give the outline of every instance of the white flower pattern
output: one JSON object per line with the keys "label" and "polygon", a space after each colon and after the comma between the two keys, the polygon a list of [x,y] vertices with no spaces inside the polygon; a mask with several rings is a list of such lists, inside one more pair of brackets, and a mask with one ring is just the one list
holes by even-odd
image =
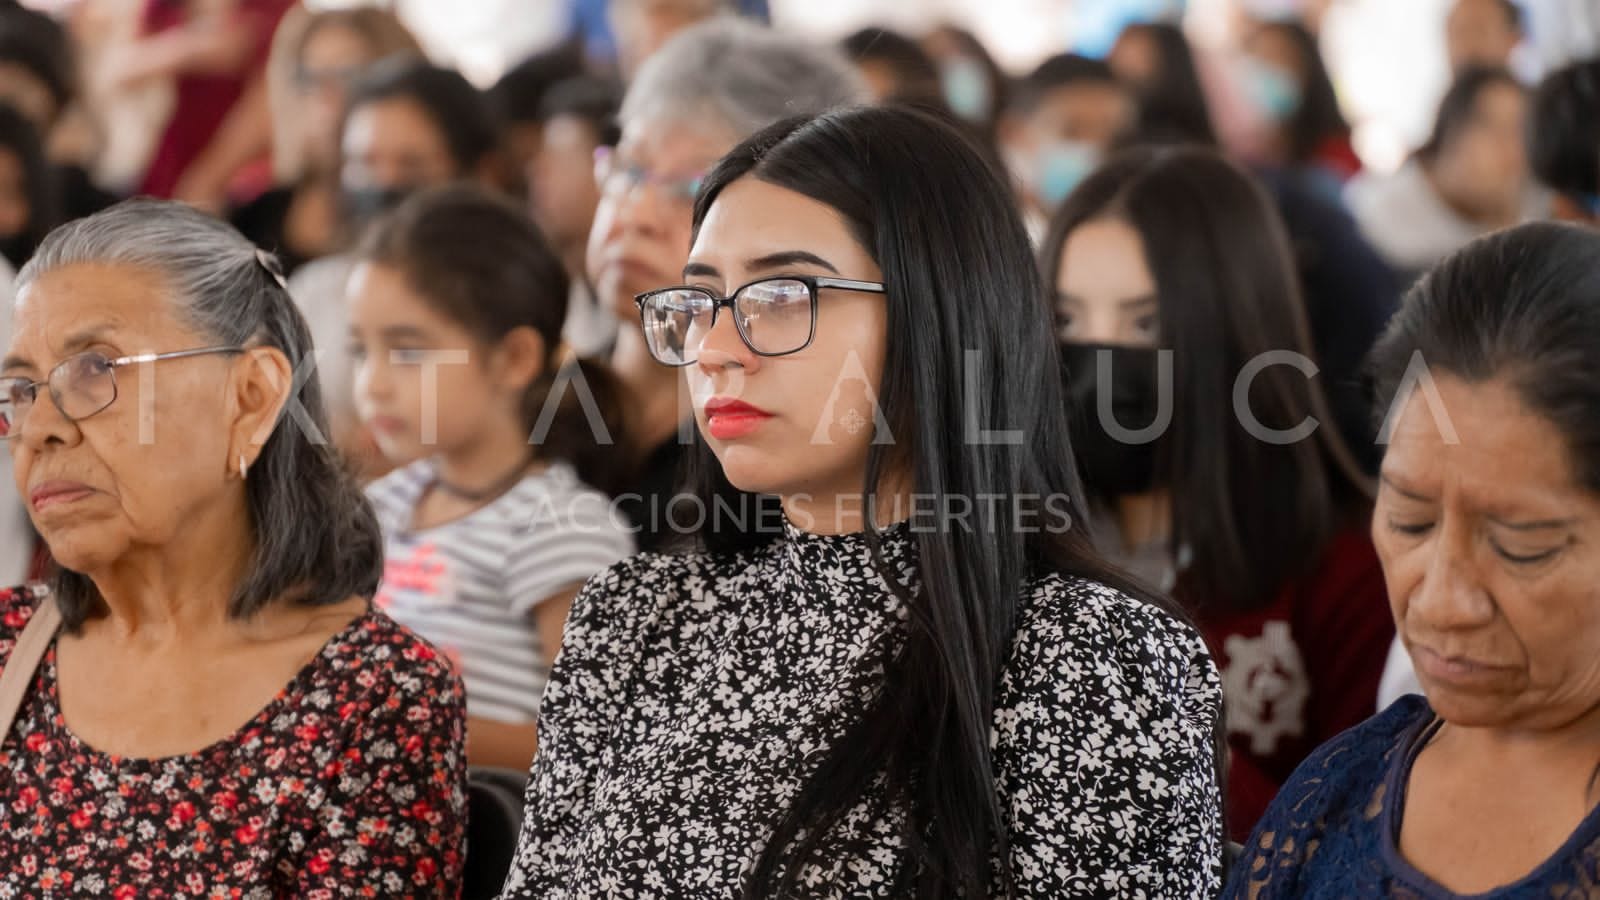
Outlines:
{"label": "white flower pattern", "polygon": [[[542,705],[539,748],[527,792],[527,817],[504,898],[734,897],[804,778],[866,705],[903,638],[907,611],[878,574],[864,535],[821,537],[786,524],[784,537],[758,550],[733,556],[642,554],[592,579],[575,602]],[[1221,708],[1220,679],[1199,635],[1161,610],[1098,583],[1049,574],[1030,582],[1019,604],[1018,627],[995,701],[991,742],[998,792],[1009,820],[1010,867],[1019,897],[1111,896],[1168,900],[1213,897],[1221,887],[1221,817],[1212,738]],[[888,897],[908,858],[898,835],[902,812],[890,807],[880,783],[826,837],[825,865],[803,873],[807,897]],[[885,569],[908,583],[915,570],[915,537],[904,523],[884,534],[882,553]]]}

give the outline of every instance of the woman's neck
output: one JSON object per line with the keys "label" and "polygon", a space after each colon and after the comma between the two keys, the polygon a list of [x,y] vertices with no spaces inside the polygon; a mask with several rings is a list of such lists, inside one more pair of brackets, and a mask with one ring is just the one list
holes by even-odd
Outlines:
{"label": "woman's neck", "polygon": [[908,478],[885,476],[872,499],[871,510],[859,489],[862,479],[858,474],[848,484],[830,488],[812,488],[802,491],[786,492],[780,499],[787,520],[801,530],[818,535],[838,535],[858,533],[866,530],[869,511],[874,529],[881,530],[912,517],[915,512],[914,495]]}
{"label": "woman's neck", "polygon": [[1117,498],[1114,504],[1119,533],[1123,546],[1127,550],[1132,550],[1155,543],[1167,541],[1171,535],[1171,502],[1168,492],[1159,490],[1141,494],[1127,495]]}
{"label": "woman's neck", "polygon": [[160,641],[231,632],[228,605],[254,554],[254,541],[242,485],[236,485],[235,496],[188,517],[171,540],[161,545],[137,547],[107,566],[86,572],[102,596],[108,614],[96,626],[110,628],[119,639],[136,638]]}
{"label": "woman's neck", "polygon": [[627,419],[628,431],[640,454],[648,455],[656,447],[674,438],[683,422],[692,416],[692,406],[685,381],[676,369],[660,364],[651,356],[640,329],[624,324],[618,333],[611,361],[612,370],[622,383],[629,405]]}

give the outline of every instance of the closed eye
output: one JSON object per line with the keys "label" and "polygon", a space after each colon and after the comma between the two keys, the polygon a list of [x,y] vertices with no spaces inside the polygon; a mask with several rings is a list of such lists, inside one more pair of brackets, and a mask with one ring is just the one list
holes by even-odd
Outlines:
{"label": "closed eye", "polygon": [[1434,523],[1426,522],[1403,523],[1390,518],[1388,525],[1391,531],[1408,536],[1421,536],[1431,529]]}

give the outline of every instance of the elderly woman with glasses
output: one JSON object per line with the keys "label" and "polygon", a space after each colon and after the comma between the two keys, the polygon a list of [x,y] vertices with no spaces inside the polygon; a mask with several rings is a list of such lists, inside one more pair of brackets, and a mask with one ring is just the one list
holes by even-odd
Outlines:
{"label": "elderly woman with glasses", "polygon": [[598,302],[616,317],[619,327],[610,362],[623,384],[634,474],[617,500],[621,510],[633,520],[640,550],[660,549],[679,524],[692,525],[693,513],[676,500],[690,405],[679,374],[656,363],[641,332],[637,294],[677,281],[689,252],[694,198],[702,179],[718,159],[744,137],[789,115],[808,114],[865,100],[867,89],[854,69],[839,53],[731,17],[697,25],[675,36],[637,72],[621,107],[621,143],[597,153],[596,175],[602,191],[588,242],[587,268]]}
{"label": "elderly woman with glasses", "polygon": [[177,203],[130,201],[52,233],[23,272],[0,380],[0,425],[28,511],[58,566],[47,584],[0,592],[0,871],[27,897],[66,891],[127,898],[171,891],[192,896],[456,896],[462,876],[464,808],[463,703],[459,682],[429,646],[370,607],[381,572],[381,538],[372,512],[331,451],[307,330],[271,259],[225,225]]}

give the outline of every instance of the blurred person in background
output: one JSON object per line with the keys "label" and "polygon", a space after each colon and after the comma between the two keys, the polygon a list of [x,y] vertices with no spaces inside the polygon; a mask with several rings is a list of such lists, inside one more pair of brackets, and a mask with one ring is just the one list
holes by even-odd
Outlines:
{"label": "blurred person in background", "polygon": [[45,236],[61,221],[58,184],[40,139],[29,119],[8,105],[0,102],[0,253],[15,271],[26,263]]}
{"label": "blurred person in background", "polygon": [[272,38],[279,22],[296,0],[145,0],[139,37],[131,43],[110,49],[117,57],[111,82],[124,88],[157,78],[172,78],[175,97],[173,108],[138,193],[161,197],[177,197],[217,213],[226,208],[233,180],[247,166],[260,162],[255,194],[269,186],[266,158],[271,143],[271,116],[264,71]]}
{"label": "blurred person in background", "polygon": [[1004,160],[1019,194],[1019,203],[1031,235],[1040,240],[1051,215],[1084,178],[1088,176],[1113,149],[1136,132],[1139,107],[1131,89],[1119,81],[1107,63],[1068,53],[1047,59],[1014,86],[1010,103],[1000,121],[999,138]]}
{"label": "blurred person in background", "polygon": [[[384,578],[373,604],[445,651],[467,687],[467,761],[526,772],[534,756],[540,699],[573,596],[589,577],[632,554],[633,542],[599,490],[615,475],[611,462],[620,450],[618,397],[602,366],[563,363],[560,336],[568,294],[560,260],[521,209],[478,188],[454,186],[418,194],[373,226],[358,249],[348,297],[358,407],[384,453],[401,467],[368,486],[367,492],[384,532]],[[579,395],[559,380],[579,373],[600,418],[591,424]],[[424,363],[453,355],[457,364],[439,364],[435,377]]]}
{"label": "blurred person in background", "polygon": [[527,176],[531,215],[562,260],[572,286],[562,338],[578,358],[610,354],[619,322],[609,306],[599,302],[586,271],[587,242],[600,200],[600,187],[595,176],[596,156],[615,148],[621,137],[617,119],[622,93],[620,85],[596,76],[579,76],[552,87],[541,106],[541,148]]}
{"label": "blurred person in background", "polygon": [[1248,175],[1208,149],[1139,148],[1116,157],[1088,179],[1058,212],[1040,257],[1054,290],[1074,448],[1093,507],[1096,541],[1111,560],[1177,599],[1195,616],[1222,671],[1231,749],[1228,821],[1233,840],[1242,840],[1298,763],[1319,744],[1370,716],[1393,630],[1376,555],[1367,531],[1370,502],[1367,483],[1335,429],[1316,372],[1288,240],[1268,195]]}
{"label": "blurred person in background", "polygon": [[1600,58],[1576,62],[1552,73],[1539,85],[1532,102],[1529,155],[1534,175],[1543,185],[1554,193],[1554,213],[1559,219],[1600,226]]}
{"label": "blurred person in background", "polygon": [[584,62],[581,49],[575,42],[568,42],[551,49],[536,53],[506,71],[486,93],[502,123],[505,158],[510,184],[522,184],[529,175],[542,147],[542,132],[545,120],[542,109],[546,94],[558,83],[584,74]]}
{"label": "blurred person in background", "polygon": [[636,540],[641,550],[660,549],[672,535],[669,506],[679,491],[691,407],[680,372],[660,365],[648,350],[635,295],[678,281],[689,250],[694,200],[702,178],[723,154],[750,134],[785,117],[863,102],[868,97],[862,77],[838,51],[731,17],[697,26],[674,38],[641,69],[628,90],[620,112],[621,140],[613,152],[602,149],[595,168],[601,194],[587,248],[587,270],[599,300],[620,321],[611,366],[623,382],[634,475],[617,500],[637,528]]}
{"label": "blurred person in background", "polygon": [[1267,21],[1250,27],[1242,44],[1241,88],[1262,124],[1262,144],[1254,149],[1252,161],[1287,169],[1302,169],[1323,175],[1331,195],[1344,183],[1363,167],[1351,144],[1351,129],[1343,114],[1316,36],[1297,20]]}
{"label": "blurred person in background", "polygon": [[618,70],[625,83],[630,82],[641,66],[676,34],[696,24],[733,11],[732,5],[726,0],[610,0],[606,7],[606,16],[614,38]]}
{"label": "blurred person in background", "polygon": [[918,43],[905,35],[888,29],[873,27],[859,30],[845,37],[840,44],[842,52],[860,70],[868,85],[875,103],[899,102],[926,107],[945,108],[945,100],[940,71],[933,59]]}
{"label": "blurred person in background", "polygon": [[[498,121],[485,96],[456,71],[411,58],[391,58],[371,66],[351,87],[340,131],[340,182],[343,240],[354,242],[368,225],[418,190],[466,180],[498,189],[500,138]],[[291,294],[311,325],[334,433],[330,438],[352,455],[367,474],[382,470],[385,463],[354,415],[350,360],[345,348],[349,325],[345,294],[354,261],[347,253],[324,257],[301,268],[290,281]]]}
{"label": "blurred person in background", "polygon": [[1449,10],[1445,23],[1446,55],[1452,71],[1457,77],[1470,69],[1484,67],[1511,70],[1514,53],[1524,37],[1523,15],[1515,0],[1456,0]]}
{"label": "blurred person in background", "polygon": [[1529,102],[1525,88],[1505,69],[1470,68],[1460,74],[1442,100],[1429,139],[1400,170],[1391,176],[1361,175],[1351,181],[1345,191],[1346,203],[1369,241],[1404,279],[1411,280],[1476,237],[1525,221],[1546,217],[1550,203],[1531,180],[1525,147]]}
{"label": "blurred person in background", "polygon": [[962,120],[974,128],[992,145],[996,143],[999,116],[1008,103],[1010,79],[981,41],[969,30],[946,24],[935,28],[922,39],[922,47],[937,65],[944,104]]}
{"label": "blurred person in background", "polygon": [[[0,8],[0,102],[13,107],[30,122],[48,157],[52,151],[52,140],[69,109],[78,101],[80,80],[70,35],[60,23],[43,13],[14,5]],[[97,186],[81,160],[52,160],[52,175],[62,221],[95,213],[115,202],[115,196]]]}
{"label": "blurred person in background", "polygon": [[299,7],[286,18],[274,41],[267,72],[273,117],[275,187],[232,212],[231,221],[252,242],[277,254],[289,276],[307,262],[340,250],[339,133],[350,85],[373,63],[395,55],[423,56],[418,42],[392,12],[374,7],[356,7],[308,13]]}
{"label": "blurred person in background", "polygon": [[1190,143],[1215,147],[1218,141],[1192,46],[1180,26],[1167,23],[1136,23],[1123,29],[1106,60],[1117,76],[1135,88],[1139,98],[1139,140],[1165,143]]}

